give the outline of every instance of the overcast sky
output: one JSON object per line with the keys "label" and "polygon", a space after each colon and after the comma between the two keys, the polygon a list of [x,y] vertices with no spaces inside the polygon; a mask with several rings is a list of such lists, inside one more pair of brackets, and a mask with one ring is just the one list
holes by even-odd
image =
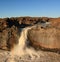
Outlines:
{"label": "overcast sky", "polygon": [[41,17],[39,16],[52,17],[60,17],[60,0],[0,0],[0,17],[11,17],[24,16],[32,16],[35,17],[33,16]]}

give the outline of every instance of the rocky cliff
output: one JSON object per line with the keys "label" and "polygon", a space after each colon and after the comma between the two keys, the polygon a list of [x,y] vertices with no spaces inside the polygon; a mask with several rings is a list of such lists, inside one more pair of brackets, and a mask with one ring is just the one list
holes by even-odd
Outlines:
{"label": "rocky cliff", "polygon": [[[7,46],[8,42],[11,43],[10,40],[11,42],[11,38],[13,41],[14,35],[16,38],[16,35],[18,40],[19,35],[17,34],[20,34],[21,28],[27,27],[28,26],[32,26],[37,24],[41,24],[42,23],[41,29],[43,27],[43,23],[48,22],[49,22],[51,27],[53,27],[57,28],[55,29],[60,29],[60,18],[55,18],[41,17],[14,17],[16,18],[13,17],[9,18],[0,18],[0,48],[5,47],[3,49],[6,47],[4,46],[9,47]],[[47,31],[49,34],[49,30],[51,31],[51,28],[49,29],[48,28]],[[52,31],[54,31],[54,29],[52,28],[53,29]],[[15,39],[13,42],[16,41]],[[45,31],[45,29],[42,30]],[[45,26],[45,25],[44,24],[44,26]],[[38,31],[38,30],[37,29],[37,31]],[[44,35],[43,34],[43,36],[44,36]]]}
{"label": "rocky cliff", "polygon": [[49,50],[50,48],[51,51],[55,49],[60,51],[60,29],[55,27],[49,26],[43,27],[45,26],[41,27],[41,25],[37,25],[37,26],[33,28],[28,31],[28,38],[30,42],[30,44],[36,48],[39,48],[43,50],[46,49],[44,50]]}
{"label": "rocky cliff", "polygon": [[[3,50],[1,51],[0,51],[1,55],[0,53],[0,58],[3,57],[3,59],[0,60],[0,62],[10,62],[8,60],[12,59],[10,57],[9,59],[9,54],[10,52],[9,51],[13,50],[14,46],[18,44],[19,42],[19,38],[21,35],[22,30],[26,27],[30,27],[35,26],[33,28],[28,30],[27,37],[27,41],[29,41],[27,47],[28,45],[28,48],[34,47],[36,50],[40,50],[41,49],[42,51],[43,52],[39,51],[38,55],[39,53],[41,57],[41,61],[40,58],[39,58],[38,62],[42,62],[40,61],[44,62],[44,61],[48,62],[49,61],[52,62],[52,58],[53,58],[53,62],[60,62],[60,58],[59,60],[60,54],[57,54],[60,53],[60,18],[55,18],[41,17],[13,17],[11,18],[0,18],[0,50]],[[21,58],[20,57],[16,58],[15,56],[15,61],[17,62],[21,61]],[[30,59],[30,57],[28,54],[28,59]],[[35,57],[36,57],[34,54],[32,55]],[[25,56],[24,59],[23,61],[25,61]],[[5,56],[6,56],[5,60],[4,58]],[[49,52],[46,51],[50,50],[49,51]],[[33,59],[32,62],[34,62]],[[25,46],[24,49],[25,51]],[[57,53],[54,52],[56,51]],[[2,54],[6,54],[4,55]],[[47,59],[48,56],[48,60]],[[4,59],[5,61],[3,61]],[[27,56],[26,57],[27,59]]]}

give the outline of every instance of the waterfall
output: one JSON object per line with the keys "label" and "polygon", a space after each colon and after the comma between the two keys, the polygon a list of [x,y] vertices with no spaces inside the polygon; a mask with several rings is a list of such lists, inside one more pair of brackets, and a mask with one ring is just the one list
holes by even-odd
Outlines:
{"label": "waterfall", "polygon": [[20,56],[21,57],[26,54],[29,54],[32,59],[35,57],[33,56],[35,56],[39,57],[39,53],[38,55],[35,50],[33,49],[35,48],[30,47],[32,48],[28,48],[26,44],[27,38],[27,36],[28,30],[36,26],[31,26],[33,27],[29,27],[23,28],[23,29],[20,36],[19,41],[19,43],[18,44],[14,46],[13,50],[11,52],[11,57],[14,57],[14,55]]}

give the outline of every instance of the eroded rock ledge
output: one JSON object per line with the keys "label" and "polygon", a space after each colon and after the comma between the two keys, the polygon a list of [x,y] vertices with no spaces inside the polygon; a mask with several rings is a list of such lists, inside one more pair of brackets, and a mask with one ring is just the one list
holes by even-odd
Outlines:
{"label": "eroded rock ledge", "polygon": [[[52,32],[54,31],[56,31],[56,29],[60,29],[60,18],[48,18],[48,17],[11,17],[11,18],[0,18],[0,48],[2,48],[2,49],[7,49],[6,47],[8,47],[8,49],[13,47],[13,44],[19,43],[17,42],[17,40],[18,39],[21,31],[21,28],[24,28],[28,26],[36,25],[37,24],[37,25],[40,25],[42,23],[41,28],[43,28],[43,27],[45,28],[45,27],[47,27],[48,25],[44,25],[45,22],[49,22],[50,23],[49,28],[51,26],[51,27],[54,27],[57,28],[54,30],[54,28],[50,28],[50,29],[47,28],[46,30],[44,28],[43,31],[42,30],[40,30],[42,34],[42,32],[47,30],[48,33],[49,33],[49,29],[50,31],[52,30]],[[39,30],[36,30],[37,33]],[[59,30],[57,30],[58,32]],[[11,45],[12,47],[10,47]],[[60,33],[57,33],[60,34]],[[35,31],[33,30],[33,31]],[[32,33],[33,34],[33,33]],[[51,33],[52,34],[52,33]],[[39,36],[39,35],[38,36]],[[12,45],[11,44],[12,44]]]}
{"label": "eroded rock ledge", "polygon": [[[15,56],[15,61],[18,62],[23,62],[21,61],[26,62],[49,62],[47,61],[52,62],[60,62],[60,54],[54,53],[56,52],[60,53],[60,44],[59,46],[60,42],[60,18],[55,18],[41,17],[15,17],[17,18],[11,17],[13,18],[0,18],[0,62],[8,62],[8,60],[12,58],[9,58],[9,55],[10,51],[4,51],[7,50],[12,50],[10,49],[14,47],[14,44],[18,44],[18,40],[21,33],[22,29],[28,26],[32,26],[35,25],[36,27],[28,31],[28,40],[30,41],[30,45],[34,47],[35,49],[36,47],[38,51],[39,47],[41,49],[39,52],[40,58],[36,58],[36,61],[35,59],[33,60],[29,60],[32,59],[28,56],[30,55],[28,55],[22,58],[24,59],[22,59],[19,57]],[[40,51],[42,50],[44,50],[44,51]],[[26,60],[27,57],[28,60]],[[47,25],[46,23],[47,21]],[[48,51],[50,52],[47,52]]]}

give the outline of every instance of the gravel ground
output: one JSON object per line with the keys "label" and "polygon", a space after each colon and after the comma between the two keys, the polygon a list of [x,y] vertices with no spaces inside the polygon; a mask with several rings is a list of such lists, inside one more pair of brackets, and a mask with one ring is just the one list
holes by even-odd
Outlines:
{"label": "gravel ground", "polygon": [[17,56],[14,56],[14,60],[15,61],[10,61],[13,60],[11,57],[10,59],[10,52],[6,51],[0,50],[0,62],[10,62],[8,61],[13,62],[60,62],[60,54],[52,52],[40,51],[39,52],[39,56],[41,57],[37,58],[36,55],[34,59],[31,59],[31,58],[28,54],[21,57]]}

